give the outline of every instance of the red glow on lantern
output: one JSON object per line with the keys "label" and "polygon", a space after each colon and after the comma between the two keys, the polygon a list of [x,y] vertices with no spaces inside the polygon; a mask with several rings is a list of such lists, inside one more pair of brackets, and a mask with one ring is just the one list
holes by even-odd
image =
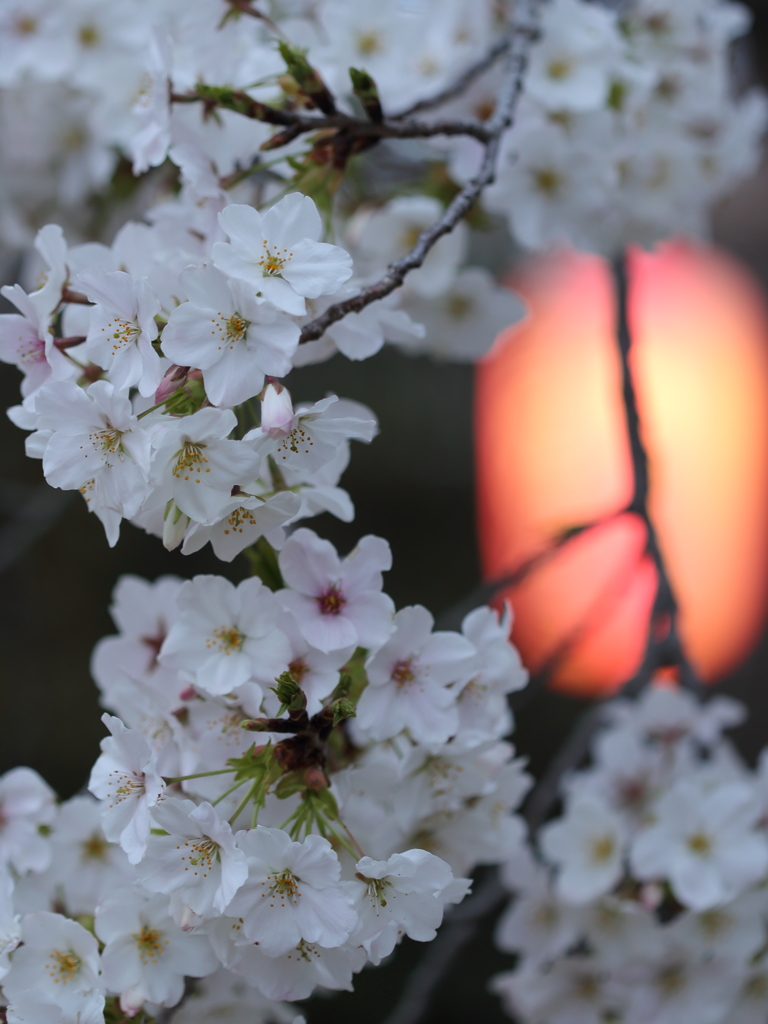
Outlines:
{"label": "red glow on lantern", "polygon": [[[583,695],[611,693],[633,674],[642,659],[656,586],[656,569],[645,551],[646,530],[640,517],[624,511],[632,498],[633,476],[622,397],[621,367],[615,335],[616,310],[610,267],[599,257],[565,254],[531,266],[514,284],[529,302],[530,318],[503,333],[476,375],[476,429],[480,544],[485,579],[496,580],[520,571],[520,580],[503,591],[515,607],[514,639],[531,671],[551,670],[554,687]],[[629,257],[629,318],[632,335],[631,363],[650,475],[648,507],[680,609],[679,629],[689,656],[702,678],[711,682],[738,663],[754,643],[764,622],[768,592],[768,316],[756,285],[732,259],[713,250],[676,242],[649,253],[634,250]]]}

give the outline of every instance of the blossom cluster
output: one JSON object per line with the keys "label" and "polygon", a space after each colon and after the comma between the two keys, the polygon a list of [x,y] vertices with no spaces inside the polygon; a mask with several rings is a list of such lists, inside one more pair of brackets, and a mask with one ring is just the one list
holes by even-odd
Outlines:
{"label": "blossom cluster", "polygon": [[[396,612],[381,583],[391,560],[387,542],[368,535],[345,560],[313,532],[299,528],[286,542],[278,559],[283,586],[273,592],[255,576],[236,585],[216,576],[119,580],[112,612],[120,633],[100,641],[93,655],[93,673],[101,692],[109,734],[90,776],[89,793],[56,806],[52,790],[30,769],[16,769],[0,779],[3,963],[2,984],[10,1022],[102,1022],[106,996],[130,1016],[178,1004],[186,977],[208,979],[201,990],[231,1003],[238,980],[262,995],[265,1020],[274,1001],[304,999],[318,986],[344,990],[366,962],[380,963],[406,935],[420,942],[433,939],[446,907],[466,896],[474,866],[508,859],[523,842],[524,826],[513,813],[530,781],[504,737],[512,726],[505,696],[528,678],[508,640],[509,620],[484,607],[467,615],[460,633],[434,631],[431,615],[418,605]],[[186,1003],[180,1021],[196,1020],[194,1001]]]}
{"label": "blossom cluster", "polygon": [[763,92],[756,87],[735,98],[732,92],[730,43],[748,30],[750,17],[745,7],[716,0],[642,0],[621,6],[620,13],[582,0],[555,0],[544,9],[542,41],[533,49],[522,102],[514,128],[507,134],[499,179],[486,193],[487,208],[508,218],[511,232],[523,245],[537,249],[566,241],[580,248],[612,254],[630,242],[649,245],[672,234],[707,235],[709,207],[755,169],[760,159],[760,143],[768,121],[768,106]]}
{"label": "blossom cluster", "polygon": [[608,1020],[630,1024],[681,1024],[694,1020],[709,1024],[761,1024],[768,1010],[768,751],[751,770],[721,732],[743,720],[743,706],[719,696],[702,704],[686,693],[658,684],[635,700],[622,699],[607,707],[604,726],[593,741],[592,764],[565,780],[563,814],[540,830],[536,851],[516,855],[504,869],[505,882],[515,896],[497,925],[497,945],[519,957],[515,970],[496,977],[491,983],[514,1018],[528,1024],[597,1024]]}

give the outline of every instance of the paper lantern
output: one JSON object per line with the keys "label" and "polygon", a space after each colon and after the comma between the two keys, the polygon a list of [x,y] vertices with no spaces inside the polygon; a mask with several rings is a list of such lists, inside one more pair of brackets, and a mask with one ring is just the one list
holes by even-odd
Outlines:
{"label": "paper lantern", "polygon": [[[513,637],[532,673],[547,671],[554,687],[581,695],[607,695],[635,673],[645,650],[657,579],[641,518],[624,511],[633,492],[633,474],[622,396],[621,364],[616,341],[616,305],[610,265],[599,257],[567,253],[529,266],[514,283],[529,304],[529,319],[503,333],[476,373],[476,449],[479,541],[485,579],[494,581],[518,572],[519,582],[498,592],[511,599],[515,613]],[[764,621],[768,588],[768,317],[757,286],[732,258],[712,249],[672,241],[649,253],[637,250],[628,253],[630,359],[650,477],[648,507],[680,609],[679,628],[688,656],[704,681],[716,680],[739,662],[756,641]]]}

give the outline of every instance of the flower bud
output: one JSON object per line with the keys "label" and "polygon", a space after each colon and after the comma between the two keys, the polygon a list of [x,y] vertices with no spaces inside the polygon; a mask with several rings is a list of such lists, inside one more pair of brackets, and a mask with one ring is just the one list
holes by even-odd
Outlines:
{"label": "flower bud", "polygon": [[290,392],[274,378],[268,378],[266,386],[261,394],[261,426],[263,431],[274,439],[281,439],[289,434],[292,426],[294,414]]}
{"label": "flower bud", "polygon": [[188,372],[190,368],[173,364],[169,368],[165,373],[155,393],[154,400],[154,404],[159,404],[166,401],[170,395],[180,388],[185,381]]}
{"label": "flower bud", "polygon": [[163,531],[163,545],[168,550],[174,550],[182,541],[187,528],[192,520],[180,510],[172,498],[165,508]]}

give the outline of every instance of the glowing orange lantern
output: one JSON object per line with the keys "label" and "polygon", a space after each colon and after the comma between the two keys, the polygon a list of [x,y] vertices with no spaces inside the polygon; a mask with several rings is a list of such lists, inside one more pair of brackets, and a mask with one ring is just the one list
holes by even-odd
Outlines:
{"label": "glowing orange lantern", "polygon": [[[656,568],[646,552],[646,526],[636,514],[624,512],[632,497],[634,481],[622,395],[621,365],[616,338],[616,304],[610,266],[599,257],[566,253],[530,266],[514,284],[528,301],[530,317],[502,334],[476,376],[476,424],[480,546],[485,579],[516,578],[500,594],[512,600],[516,616],[513,637],[532,673],[548,669],[554,687],[583,695],[604,695],[617,689],[639,667],[645,648],[657,580]],[[742,659],[761,632],[768,594],[768,317],[756,285],[732,259],[711,249],[674,241],[651,253],[632,251],[628,254],[630,361],[650,475],[648,509],[679,606],[679,633],[694,667],[706,682],[718,678]]]}

